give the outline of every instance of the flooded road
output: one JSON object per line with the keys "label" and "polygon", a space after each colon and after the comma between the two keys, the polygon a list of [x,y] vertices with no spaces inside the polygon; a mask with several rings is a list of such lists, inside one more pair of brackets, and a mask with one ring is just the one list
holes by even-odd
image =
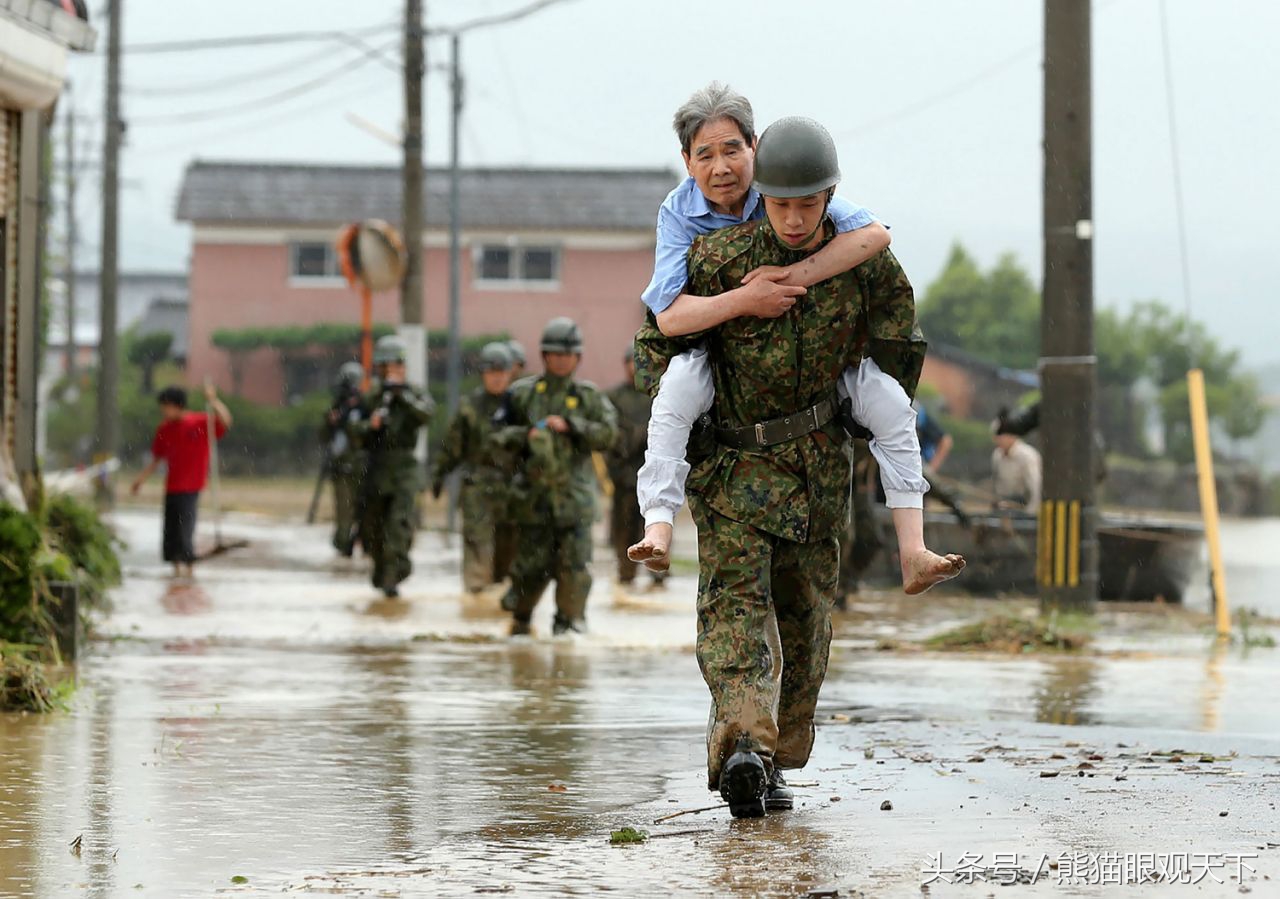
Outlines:
{"label": "flooded road", "polygon": [[[1061,882],[1064,853],[1214,856],[1197,885],[1159,884],[1151,894],[1238,895],[1237,873],[1258,896],[1280,895],[1280,747],[1280,650],[1213,650],[1196,609],[1104,608],[1094,653],[1065,657],[1019,657],[876,651],[877,640],[916,637],[993,611],[994,601],[867,594],[839,619],[814,759],[796,775],[797,812],[734,823],[722,809],[665,817],[719,804],[705,789],[702,743],[708,697],[692,653],[694,576],[678,573],[664,592],[619,593],[601,553],[586,639],[510,643],[495,600],[458,597],[458,549],[423,533],[414,552],[417,571],[400,603],[376,598],[360,571],[332,565],[323,530],[239,517],[227,528],[252,546],[207,565],[194,585],[173,585],[155,560],[158,523],[151,513],[125,512],[117,522],[129,541],[127,582],[80,668],[82,685],[70,714],[0,718],[0,895],[46,897],[265,895],[422,896],[485,895],[919,896],[926,880],[931,895],[986,896],[996,885],[949,885],[929,872],[978,854],[989,878],[997,867],[1042,875],[1010,889],[1024,895],[1134,895],[1134,887]],[[1228,571],[1235,604],[1278,610],[1261,553],[1242,554]],[[652,837],[643,845],[610,847],[609,833],[625,825],[645,829]],[[1266,521],[1240,538],[1266,542],[1278,524]],[[549,631],[549,597],[534,622]]]}

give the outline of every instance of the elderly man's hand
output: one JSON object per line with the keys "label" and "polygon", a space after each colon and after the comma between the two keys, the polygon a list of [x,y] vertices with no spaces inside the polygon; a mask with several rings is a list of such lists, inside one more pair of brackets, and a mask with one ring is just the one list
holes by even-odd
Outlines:
{"label": "elderly man's hand", "polygon": [[803,295],[806,291],[803,287],[781,283],[787,274],[787,270],[774,267],[765,267],[757,270],[759,275],[741,287],[742,314],[762,318],[776,318],[786,313],[796,302],[796,297]]}

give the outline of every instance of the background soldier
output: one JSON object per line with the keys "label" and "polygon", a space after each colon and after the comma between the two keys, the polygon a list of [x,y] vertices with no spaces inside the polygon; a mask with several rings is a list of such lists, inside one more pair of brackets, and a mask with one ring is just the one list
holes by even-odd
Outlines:
{"label": "background soldier", "polygon": [[[610,527],[610,537],[618,563],[618,578],[623,585],[634,582],[638,564],[628,559],[627,550],[637,535],[643,532],[644,524],[636,493],[637,472],[644,463],[649,418],[652,401],[648,394],[635,388],[634,349],[628,346],[624,355],[625,380],[607,393],[618,414],[618,438],[606,456],[609,477],[613,485]],[[665,579],[666,571],[649,571],[655,583],[660,585]]]}
{"label": "background soldier", "polygon": [[415,498],[422,488],[418,462],[414,455],[419,429],[429,423],[435,405],[425,392],[406,383],[406,346],[398,336],[390,335],[379,339],[374,349],[374,364],[380,383],[364,397],[363,408],[366,419],[349,424],[349,432],[359,440],[369,455],[359,518],[362,546],[373,561],[372,583],[388,597],[399,596],[398,587],[412,571],[409,555],[415,527]]}
{"label": "background soldier", "polygon": [[459,467],[463,473],[459,503],[462,511],[463,557],[462,572],[464,587],[473,594],[501,580],[495,565],[496,526],[508,516],[510,501],[508,486],[514,471],[510,452],[499,449],[490,438],[495,430],[505,425],[508,406],[512,359],[505,343],[492,342],[481,349],[478,366],[483,384],[461,402],[458,412],[450,423],[435,465],[432,489],[433,496],[440,497],[445,477]]}
{"label": "background soldier", "polygon": [[[519,491],[513,488],[508,482],[508,504],[505,514],[500,517],[496,530],[494,567],[496,577],[500,581],[508,577],[518,549],[519,537],[519,527],[518,522],[523,498]],[[514,383],[524,376],[526,364],[526,351],[519,341],[511,339],[505,345],[511,356],[512,361],[510,382]]]}
{"label": "background soldier", "polygon": [[365,372],[358,362],[347,362],[340,367],[334,386],[333,402],[320,429],[320,438],[325,448],[325,467],[333,487],[335,525],[332,543],[341,556],[349,559],[353,554],[357,506],[366,462],[364,452],[347,433],[347,423],[360,420],[361,398],[360,388]]}
{"label": "background soldier", "polygon": [[512,572],[512,587],[502,605],[513,613],[512,635],[530,634],[530,618],[549,581],[555,579],[557,610],[552,633],[585,632],[585,605],[592,581],[589,569],[592,554],[591,525],[595,518],[595,477],[591,453],[609,449],[617,435],[616,413],[607,396],[591,384],[572,378],[581,359],[582,339],[578,325],[566,317],[550,320],[543,332],[541,347],[545,371],[541,376],[524,379],[512,387],[509,425],[494,436],[499,446],[523,453],[523,478],[527,495],[520,507],[521,541]]}

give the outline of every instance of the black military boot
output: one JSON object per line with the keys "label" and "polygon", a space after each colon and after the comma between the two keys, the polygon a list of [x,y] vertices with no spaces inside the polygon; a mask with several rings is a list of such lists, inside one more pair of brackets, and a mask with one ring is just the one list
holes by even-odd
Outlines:
{"label": "black military boot", "polygon": [[768,779],[764,800],[765,808],[770,811],[792,810],[794,806],[794,795],[792,790],[788,787],[780,769],[775,766]]}
{"label": "black military boot", "polygon": [[513,612],[517,609],[518,599],[514,589],[508,589],[501,599],[500,606],[504,611]]}
{"label": "black military boot", "polygon": [[512,637],[530,636],[532,632],[531,625],[528,620],[513,619],[510,632]]}
{"label": "black military boot", "polygon": [[393,584],[387,584],[382,587],[382,591],[385,597],[389,599],[399,598],[400,594],[397,585]]}
{"label": "black military boot", "polygon": [[580,618],[578,619],[571,619],[563,618],[558,614],[554,617],[552,633],[554,637],[569,634],[585,634],[587,630],[585,620]]}
{"label": "black military boot", "polygon": [[739,738],[736,751],[723,765],[719,781],[719,790],[722,797],[729,804],[731,815],[736,818],[761,817],[765,814],[765,795],[769,776],[759,755],[750,749],[750,740],[745,735]]}

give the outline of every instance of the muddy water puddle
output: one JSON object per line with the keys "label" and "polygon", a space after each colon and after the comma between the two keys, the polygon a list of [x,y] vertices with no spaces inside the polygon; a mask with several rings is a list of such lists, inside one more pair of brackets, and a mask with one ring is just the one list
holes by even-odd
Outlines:
{"label": "muddy water puddle", "polygon": [[[839,620],[814,757],[797,781],[797,812],[732,823],[723,809],[659,818],[717,804],[701,773],[707,697],[693,655],[693,577],[680,574],[665,591],[618,591],[601,564],[590,611],[592,635],[576,642],[507,642],[496,595],[462,599],[456,592],[456,550],[428,534],[418,543],[418,572],[400,603],[376,598],[357,571],[330,563],[321,531],[236,521],[253,542],[252,553],[211,564],[194,584],[171,584],[152,560],[152,517],[124,515],[130,576],[80,669],[83,684],[70,715],[0,719],[0,896],[178,896],[287,894],[356,896],[670,894],[719,896],[920,895],[920,869],[930,853],[1105,851],[1241,851],[1278,840],[1274,803],[1280,790],[1276,653],[1209,652],[1195,616],[1117,612],[1108,652],[1083,656],[1022,658],[874,652],[879,633],[917,635],[974,614],[974,600],[940,597],[926,604],[871,594]],[[609,833],[621,826],[643,827],[653,838],[642,846],[610,847]],[[1092,895],[1089,890],[1042,884],[1016,887],[1028,895]],[[1275,878],[1279,872],[1264,848],[1259,865]]]}

